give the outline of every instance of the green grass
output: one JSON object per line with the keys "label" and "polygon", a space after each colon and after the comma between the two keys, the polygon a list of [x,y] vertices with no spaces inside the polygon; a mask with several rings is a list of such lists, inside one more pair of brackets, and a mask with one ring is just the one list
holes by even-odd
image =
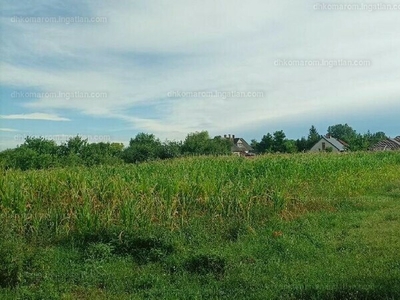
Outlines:
{"label": "green grass", "polygon": [[400,299],[400,153],[382,153],[272,155],[251,159],[232,157],[207,157],[189,158],[127,166],[59,169],[40,171],[0,171],[0,299],[216,299]]}

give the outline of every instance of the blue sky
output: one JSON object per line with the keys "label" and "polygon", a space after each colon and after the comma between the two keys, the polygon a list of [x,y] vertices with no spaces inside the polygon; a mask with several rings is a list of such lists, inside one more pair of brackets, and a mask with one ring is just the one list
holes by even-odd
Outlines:
{"label": "blue sky", "polygon": [[[21,144],[25,135],[53,137],[60,141],[60,137],[81,134],[91,141],[127,142],[139,132],[153,133],[161,139],[182,140],[189,132],[208,130],[211,136],[231,133],[249,139],[261,139],[263,134],[283,129],[290,139],[305,136],[313,123],[322,135],[331,124],[347,123],[360,132],[383,131],[390,136],[399,135],[400,87],[400,60],[398,55],[400,48],[400,10],[378,9],[373,11],[359,10],[316,9],[313,1],[297,0],[264,1],[260,0],[238,1],[197,1],[187,0],[165,1],[113,1],[3,0],[1,4],[0,25],[0,150]],[[173,91],[188,92],[242,92],[249,96],[211,97],[207,95],[171,97]],[[334,63],[339,61],[349,62],[354,65],[328,67],[325,62]],[[98,18],[85,23],[79,21],[79,17]],[[313,65],[292,65],[301,61],[313,62]],[[42,22],[34,22],[31,17],[43,17]],[[360,60],[365,66],[354,66]],[[326,65],[315,65],[316,61]],[[56,22],[49,17],[59,18]]]}

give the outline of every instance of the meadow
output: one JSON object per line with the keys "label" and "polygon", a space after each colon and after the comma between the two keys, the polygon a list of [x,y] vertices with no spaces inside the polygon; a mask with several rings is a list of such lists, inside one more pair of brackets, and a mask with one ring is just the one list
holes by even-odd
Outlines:
{"label": "meadow", "polygon": [[274,154],[249,159],[228,156],[218,157],[205,156],[151,162],[134,165],[59,168],[33,171],[0,170],[0,299],[400,299],[400,152],[386,152],[376,153],[358,152],[343,154]]}

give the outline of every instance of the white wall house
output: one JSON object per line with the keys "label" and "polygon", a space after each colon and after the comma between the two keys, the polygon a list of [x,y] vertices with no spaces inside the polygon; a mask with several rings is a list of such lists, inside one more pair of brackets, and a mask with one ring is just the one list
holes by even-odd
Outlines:
{"label": "white wall house", "polygon": [[347,149],[348,145],[345,143],[335,138],[329,136],[329,135],[327,136],[322,136],[322,137],[310,150],[310,152],[337,152],[342,152],[347,151]]}

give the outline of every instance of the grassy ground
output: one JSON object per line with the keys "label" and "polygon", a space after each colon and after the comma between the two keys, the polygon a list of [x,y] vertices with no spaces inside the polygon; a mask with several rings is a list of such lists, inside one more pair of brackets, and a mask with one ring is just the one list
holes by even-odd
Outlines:
{"label": "grassy ground", "polygon": [[233,157],[209,158],[191,158],[130,166],[58,169],[43,171],[0,171],[0,299],[203,299],[400,299],[400,153],[356,153],[343,155],[272,155],[249,160]]}

